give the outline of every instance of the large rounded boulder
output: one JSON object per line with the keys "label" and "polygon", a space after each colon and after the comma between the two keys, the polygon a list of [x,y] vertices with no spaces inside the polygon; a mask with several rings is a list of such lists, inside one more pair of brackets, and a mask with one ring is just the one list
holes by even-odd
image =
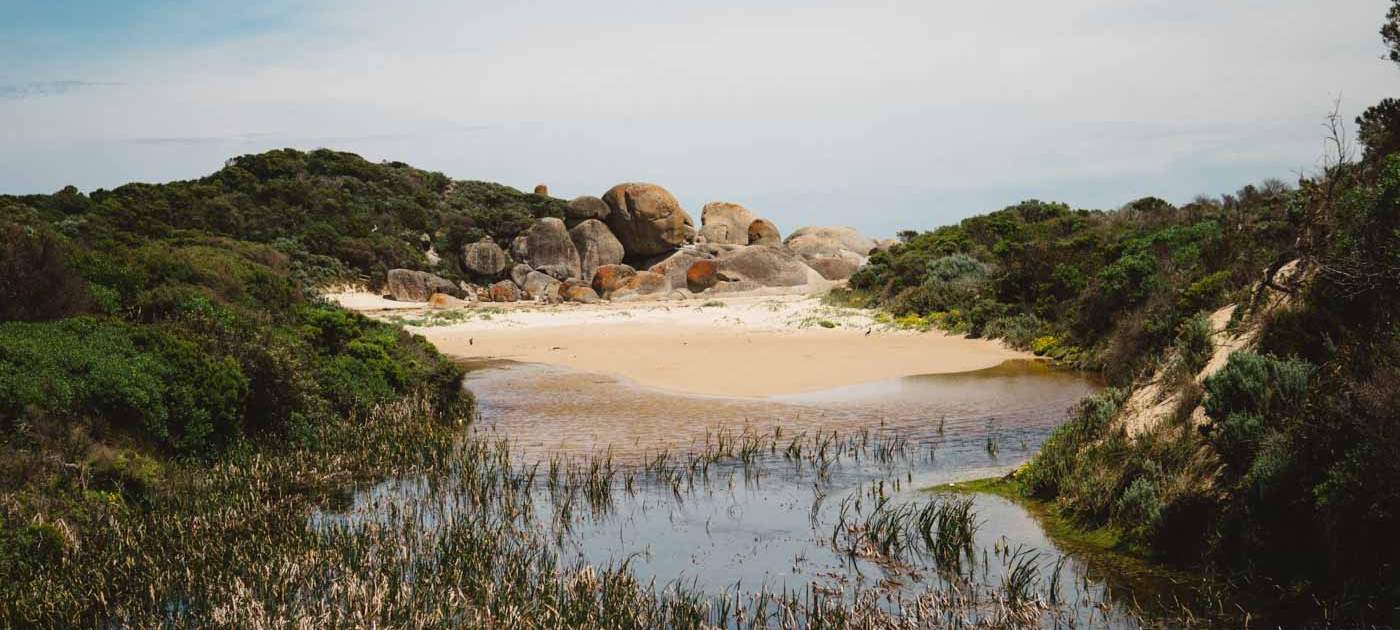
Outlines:
{"label": "large rounded boulder", "polygon": [[777,246],[782,244],[780,233],[776,225],[765,219],[756,219],[750,223],[747,229],[747,244],[752,245]]}
{"label": "large rounded boulder", "polygon": [[571,227],[589,219],[604,220],[610,212],[608,205],[601,198],[590,196],[580,196],[569,202],[565,210],[566,222]]}
{"label": "large rounded boulder", "polygon": [[648,261],[644,266],[646,270],[665,275],[673,286],[678,287],[686,286],[686,272],[695,261],[714,258],[714,255],[704,249],[700,246],[683,248],[667,255],[656,257]]}
{"label": "large rounded boulder", "polygon": [[559,294],[562,299],[573,302],[588,304],[597,303],[600,299],[598,293],[592,288],[577,281],[572,280],[561,285]]}
{"label": "large rounded boulder", "polygon": [[671,291],[672,285],[665,275],[648,271],[641,271],[626,280],[622,286],[623,290],[635,291],[639,295],[646,295],[665,294]]}
{"label": "large rounded boulder", "polygon": [[463,246],[462,257],[462,264],[467,271],[480,276],[495,276],[499,274],[507,267],[507,254],[493,241],[488,238],[484,238],[480,241]]}
{"label": "large rounded boulder", "polygon": [[606,220],[607,225],[622,244],[628,257],[648,257],[674,250],[694,237],[694,225],[692,219],[682,208],[674,196],[658,185],[643,183],[623,183],[610,189],[601,197],[609,208]]}
{"label": "large rounded boulder", "polygon": [[611,264],[601,266],[595,269],[591,281],[591,287],[600,295],[606,295],[623,287],[629,279],[633,277],[638,273],[633,267],[623,264]]}
{"label": "large rounded boulder", "polygon": [[596,219],[588,219],[576,225],[569,230],[570,237],[579,255],[581,276],[584,281],[590,281],[595,269],[604,265],[617,264],[623,261],[625,252],[621,243],[603,222]]}
{"label": "large rounded boulder", "polygon": [[537,298],[546,297],[552,294],[557,295],[560,281],[542,272],[532,270],[526,276],[523,283],[519,285],[524,291]]}
{"label": "large rounded boulder", "polygon": [[824,279],[832,281],[849,279],[855,271],[865,264],[866,258],[848,251],[844,251],[834,256],[816,256],[804,259],[805,263],[820,274]]}
{"label": "large rounded boulder", "polygon": [[817,256],[837,256],[843,249],[864,257],[868,256],[878,245],[876,241],[861,234],[853,228],[842,226],[822,226],[820,227],[803,227],[791,233],[784,242],[793,252],[805,258]]}
{"label": "large rounded boulder", "polygon": [[517,285],[523,287],[528,276],[528,275],[534,271],[529,265],[520,263],[513,266],[510,271],[510,277]]}
{"label": "large rounded boulder", "polygon": [[700,293],[713,287],[720,282],[728,280],[727,276],[719,271],[719,262],[708,258],[707,260],[698,260],[691,264],[686,273],[686,286],[692,293]]}
{"label": "large rounded boulder", "polygon": [[749,210],[742,205],[726,202],[712,202],[703,206],[701,216],[702,226],[699,232],[706,243],[745,245],[749,244],[748,228],[757,217]]}
{"label": "large rounded boulder", "polygon": [[407,269],[390,269],[386,275],[386,293],[395,300],[409,302],[427,302],[434,293],[440,293],[460,298],[466,293],[455,284],[448,280],[427,272]]}
{"label": "large rounded boulder", "polygon": [[849,278],[865,262],[868,255],[879,246],[877,242],[861,234],[853,228],[841,226],[803,227],[790,234],[785,242],[786,246],[827,280],[841,280]]}
{"label": "large rounded boulder", "polygon": [[502,280],[491,285],[488,289],[488,293],[492,302],[515,302],[519,300],[521,296],[519,287],[512,280]]}
{"label": "large rounded boulder", "polygon": [[799,257],[781,247],[759,246],[750,246],[721,253],[717,258],[718,272],[733,280],[742,281],[750,281],[762,286],[777,287],[801,286],[807,284],[815,274]]}
{"label": "large rounded boulder", "polygon": [[581,276],[579,254],[563,221],[557,218],[547,217],[539,219],[524,233],[525,238],[523,245],[525,260],[533,269],[566,270],[566,277],[577,278]]}

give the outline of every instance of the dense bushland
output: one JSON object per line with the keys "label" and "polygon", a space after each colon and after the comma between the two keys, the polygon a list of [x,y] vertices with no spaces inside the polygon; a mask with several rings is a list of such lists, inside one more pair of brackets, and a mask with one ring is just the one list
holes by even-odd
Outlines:
{"label": "dense bushland", "polygon": [[[1014,479],[1026,494],[1050,501],[1081,525],[1116,529],[1125,546],[1178,563],[1206,562],[1255,585],[1265,585],[1286,603],[1278,619],[1291,623],[1319,614],[1353,623],[1400,624],[1400,389],[1400,129],[1397,101],[1389,98],[1364,112],[1356,121],[1364,152],[1354,154],[1341,116],[1329,117],[1329,151],[1321,169],[1292,187],[1269,181],[1217,199],[1200,198],[1179,208],[1150,197],[1106,213],[1031,201],[925,233],[903,233],[901,244],[874,257],[850,284],[906,321],[995,338],[1082,366],[1102,369],[1116,387],[1085,401]],[[1258,328],[1257,347],[1230,355],[1224,367],[1198,384],[1195,377],[1214,351],[1205,313],[1230,303],[1240,304],[1229,326]],[[1131,434],[1120,417],[1129,394],[1150,383],[1178,402],[1166,421]],[[1381,33],[1400,64],[1400,2],[1395,2]],[[1297,259],[1296,284],[1275,281],[1280,265]]]}
{"label": "dense bushland", "polygon": [[461,274],[457,261],[462,244],[490,236],[503,246],[540,216],[563,217],[565,201],[521,192],[499,184],[452,180],[440,173],[420,170],[398,162],[375,164],[353,154],[322,149],[308,152],[287,149],[233,158],[219,171],[201,179],[154,185],[134,183],[85,195],[70,187],[52,195],[0,198],[0,204],[19,204],[31,208],[63,235],[82,235],[85,243],[97,247],[129,246],[147,240],[176,238],[187,230],[201,236],[220,236],[262,244],[285,258],[293,279],[316,282],[338,279],[382,282],[385,270],[397,267],[429,269],[426,253],[430,246],[447,262],[434,270],[448,278]]}
{"label": "dense bushland", "polygon": [[[1297,613],[1386,625],[1400,623],[1400,499],[1400,288],[1400,157],[1392,140],[1400,130],[1383,115],[1394,104],[1387,100],[1358,119],[1365,151],[1360,161],[1351,160],[1344,134],[1333,134],[1333,151],[1322,170],[1289,195],[1287,215],[1299,240],[1290,255],[1299,258],[1303,282],[1281,286],[1267,277],[1256,293],[1241,301],[1239,325],[1258,327],[1257,349],[1236,352],[1190,396],[1193,380],[1180,384],[1185,402],[1200,401],[1205,417],[1194,423],[1184,416],[1133,439],[1111,421],[1121,398],[1112,393],[1084,406],[1073,421],[1058,430],[1019,478],[1026,492],[1050,500],[1085,525],[1118,527],[1130,542],[1170,560],[1192,562],[1203,557],[1253,583],[1269,585],[1286,604],[1280,620]],[[1167,356],[1200,355],[1185,328]],[[1400,51],[1399,2],[1384,32],[1395,50]],[[1255,307],[1270,296],[1283,299],[1282,307],[1261,310]],[[1335,116],[1331,128],[1342,131]]]}
{"label": "dense bushland", "polygon": [[915,315],[941,328],[986,337],[1003,338],[1013,345],[1087,367],[1100,368],[1116,383],[1128,382],[1143,365],[1144,358],[1168,346],[1183,324],[1198,313],[1235,299],[1271,265],[1293,256],[1298,225],[1290,210],[1297,191],[1273,180],[1218,199],[1202,198],[1179,208],[1157,198],[1143,198],[1115,211],[1075,210],[1063,204],[1029,201],[924,233],[901,233],[902,243],[876,255],[852,279],[850,285],[901,316]]}
{"label": "dense bushland", "polygon": [[528,225],[533,210],[520,194],[468,183],[454,190],[447,180],[399,165],[372,165],[344,153],[279,151],[237,159],[208,179],[164,185],[133,185],[85,196],[69,188],[53,195],[0,198],[0,379],[0,575],[13,584],[38,574],[101,526],[88,516],[116,505],[142,511],[170,492],[169,479],[176,470],[217,466],[233,453],[260,452],[271,444],[320,449],[330,427],[344,427],[344,418],[406,396],[424,396],[455,416],[471,402],[461,387],[462,371],[422,339],[317,299],[312,282],[421,260],[420,235],[454,212],[464,222],[473,212],[491,222],[507,216]]}

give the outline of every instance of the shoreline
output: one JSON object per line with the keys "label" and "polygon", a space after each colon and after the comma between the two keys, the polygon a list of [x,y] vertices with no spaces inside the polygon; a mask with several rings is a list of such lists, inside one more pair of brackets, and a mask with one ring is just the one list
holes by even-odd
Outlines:
{"label": "shoreline", "polygon": [[392,303],[367,294],[337,294],[329,297],[354,311],[401,324],[409,331],[423,336],[443,353],[461,361],[505,360],[555,365],[582,372],[613,376],[650,388],[676,394],[752,398],[809,393],[840,387],[916,375],[964,372],[993,367],[1011,359],[1034,359],[1034,355],[1008,348],[1000,342],[966,338],[936,331],[922,332],[903,330],[875,319],[873,311],[827,306],[811,295],[747,295],[701,300],[609,303],[595,305],[481,304],[453,309],[427,309],[425,305]]}

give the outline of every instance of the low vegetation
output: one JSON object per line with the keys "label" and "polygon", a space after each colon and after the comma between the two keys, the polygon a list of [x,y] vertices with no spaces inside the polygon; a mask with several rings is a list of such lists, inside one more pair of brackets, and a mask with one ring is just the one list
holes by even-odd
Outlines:
{"label": "low vegetation", "polygon": [[[1329,117],[1329,151],[1321,170],[1291,186],[1272,180],[1216,199],[1203,197],[1180,207],[1149,197],[1108,212],[1072,209],[1062,204],[1029,201],[930,232],[901,234],[902,242],[857,273],[843,301],[863,299],[886,308],[900,326],[938,328],[991,338],[1075,365],[1103,371],[1113,387],[1083,402],[1014,480],[1027,496],[1054,502],[1056,510],[1084,529],[1121,531],[1121,546],[1173,562],[1212,565],[1284,602],[1279,613],[1383,624],[1400,623],[1400,540],[1400,439],[1397,435],[1400,381],[1400,178],[1400,121],[1389,98],[1357,119],[1364,152],[1354,156],[1342,117]],[[1207,313],[1238,303],[1227,330],[1254,329],[1257,345],[1231,354],[1221,370],[1197,380],[1216,348]],[[1165,421],[1130,434],[1120,416],[1131,393],[1149,385],[1177,399],[1177,410]],[[1400,9],[1393,6],[1381,34],[1400,64]],[[1278,271],[1292,260],[1291,283],[1280,280]]]}
{"label": "low vegetation", "polygon": [[[301,176],[265,165],[272,156],[313,171],[340,157],[287,153],[239,160],[211,179],[160,186],[132,185],[86,197],[68,189],[50,196],[0,197],[0,266],[7,270],[0,282],[0,583],[0,627],[46,617],[45,608],[73,606],[38,582],[70,568],[99,589],[80,596],[116,595],[133,574],[92,565],[90,555],[113,543],[113,527],[129,519],[169,519],[190,478],[251,462],[280,447],[330,453],[327,467],[349,474],[333,457],[350,457],[344,435],[359,429],[346,418],[361,418],[370,409],[416,395],[451,415],[469,410],[471,401],[461,388],[462,371],[425,342],[393,326],[352,314],[317,298],[309,279],[340,271],[312,250],[287,244],[303,236],[283,222],[295,211],[278,199],[303,198],[288,187]],[[102,619],[90,617],[74,625],[104,625]]]}
{"label": "low vegetation", "polygon": [[[1270,181],[1218,199],[1201,198],[1180,208],[1149,197],[1112,212],[1074,210],[1033,200],[931,232],[901,234],[903,242],[856,274],[848,300],[861,295],[892,312],[895,321],[990,337],[1083,367],[1102,370],[1114,386],[1084,402],[1013,481],[1020,493],[1053,503],[1058,512],[1087,530],[1120,532],[1120,547],[1172,562],[1222,568],[1240,583],[1284,601],[1278,618],[1319,617],[1385,625],[1400,622],[1400,540],[1400,442],[1396,433],[1400,386],[1400,217],[1400,131],[1389,99],[1358,118],[1364,154],[1354,160],[1341,117],[1329,118],[1331,150],[1321,171],[1292,187]],[[1230,354],[1222,369],[1197,380],[1216,348],[1207,313],[1229,304],[1239,304],[1226,330],[1254,329],[1256,345]],[[1129,395],[1148,384],[1177,399],[1177,410],[1163,422],[1131,434],[1120,418]],[[1382,33],[1393,50],[1400,50],[1399,3]],[[1291,260],[1291,281],[1280,281],[1278,271]]]}

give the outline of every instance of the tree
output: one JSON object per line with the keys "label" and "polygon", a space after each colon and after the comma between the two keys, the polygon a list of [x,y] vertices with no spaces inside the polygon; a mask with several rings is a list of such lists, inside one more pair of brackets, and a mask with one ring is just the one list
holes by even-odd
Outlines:
{"label": "tree", "polygon": [[[1400,148],[1400,100],[1387,98],[1364,112],[1356,121],[1358,128],[1358,138],[1366,146],[1365,159],[1374,163]],[[1400,0],[1392,0],[1392,5],[1380,30],[1381,37],[1389,49],[1388,57],[1391,61],[1400,64]]]}
{"label": "tree", "polygon": [[1400,0],[1394,0],[1387,14],[1387,18],[1379,31],[1389,48],[1389,57],[1392,62],[1400,63]]}

